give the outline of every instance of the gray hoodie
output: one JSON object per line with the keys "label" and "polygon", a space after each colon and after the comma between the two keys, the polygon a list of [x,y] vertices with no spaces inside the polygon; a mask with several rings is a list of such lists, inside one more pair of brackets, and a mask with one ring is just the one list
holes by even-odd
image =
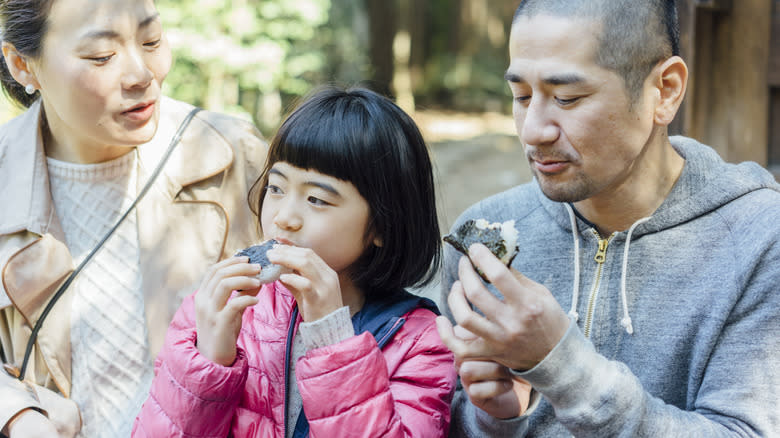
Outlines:
{"label": "gray hoodie", "polygon": [[[771,175],[755,163],[727,164],[710,148],[685,137],[671,137],[672,144],[686,160],[681,176],[665,201],[651,217],[638,221],[628,230],[601,238],[591,224],[579,217],[568,204],[549,201],[534,182],[497,194],[470,207],[454,224],[453,229],[469,218],[484,218],[493,223],[514,219],[520,234],[520,252],[511,267],[547,287],[573,319],[568,331],[546,359],[523,375],[540,395],[525,415],[511,420],[496,420],[472,405],[460,389],[453,402],[451,436],[492,437],[530,436],[555,437],[675,437],[780,436],[780,188]],[[459,253],[446,244],[442,303],[456,277]],[[595,260],[600,239],[608,241],[602,264]]]}

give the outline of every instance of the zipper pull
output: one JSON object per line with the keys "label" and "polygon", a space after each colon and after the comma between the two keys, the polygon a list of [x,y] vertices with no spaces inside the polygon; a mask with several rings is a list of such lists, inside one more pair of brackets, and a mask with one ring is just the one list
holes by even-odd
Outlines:
{"label": "zipper pull", "polygon": [[599,239],[598,250],[594,257],[594,259],[597,263],[602,264],[604,263],[606,257],[606,253],[607,247],[609,242],[608,239]]}

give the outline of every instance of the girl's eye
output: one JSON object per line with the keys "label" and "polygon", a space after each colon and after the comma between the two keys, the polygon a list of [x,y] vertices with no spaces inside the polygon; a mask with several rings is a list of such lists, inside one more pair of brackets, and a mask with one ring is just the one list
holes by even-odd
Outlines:
{"label": "girl's eye", "polygon": [[330,205],[329,203],[323,200],[313,196],[310,196],[306,199],[312,204],[318,206],[325,206]]}
{"label": "girl's eye", "polygon": [[524,96],[515,96],[515,100],[520,103],[525,103],[529,101],[531,97],[532,96],[526,95],[522,95]]}
{"label": "girl's eye", "polygon": [[266,192],[269,194],[281,194],[283,193],[281,189],[277,186],[270,184],[266,186]]}
{"label": "girl's eye", "polygon": [[147,47],[155,48],[159,46],[161,42],[161,39],[157,39],[157,40],[145,43],[144,46]]}
{"label": "girl's eye", "polygon": [[558,104],[563,106],[570,105],[578,101],[579,97],[565,99],[556,97],[555,99]]}

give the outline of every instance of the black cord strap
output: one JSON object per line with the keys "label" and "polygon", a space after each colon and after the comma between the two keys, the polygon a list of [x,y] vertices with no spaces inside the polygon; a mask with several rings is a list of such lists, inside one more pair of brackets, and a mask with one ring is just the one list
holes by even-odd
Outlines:
{"label": "black cord strap", "polygon": [[23,381],[33,347],[37,339],[38,332],[41,328],[44,321],[55,304],[80,272],[99,250],[136,206],[149,190],[182,137],[184,131],[192,119],[201,109],[197,107],[190,111],[180,125],[173,137],[169,146],[165,154],[134,201],[113,226],[65,281],[59,288],[47,304],[34,326],[27,344],[24,357],[18,378]]}

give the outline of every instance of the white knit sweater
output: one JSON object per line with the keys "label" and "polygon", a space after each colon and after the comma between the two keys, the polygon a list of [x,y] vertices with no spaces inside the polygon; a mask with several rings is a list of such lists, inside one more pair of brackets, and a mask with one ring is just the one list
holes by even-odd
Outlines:
{"label": "white knit sweater", "polygon": [[[152,362],[149,356],[141,278],[136,213],[131,213],[70,286],[73,293],[71,324],[72,362],[72,398],[80,407],[83,423],[81,437],[129,437],[134,419],[148,392],[153,374]],[[76,264],[80,263],[135,199],[137,174],[136,151],[111,161],[97,164],[79,164],[67,163],[48,158],[49,175],[54,206],[63,228],[67,244]]]}

